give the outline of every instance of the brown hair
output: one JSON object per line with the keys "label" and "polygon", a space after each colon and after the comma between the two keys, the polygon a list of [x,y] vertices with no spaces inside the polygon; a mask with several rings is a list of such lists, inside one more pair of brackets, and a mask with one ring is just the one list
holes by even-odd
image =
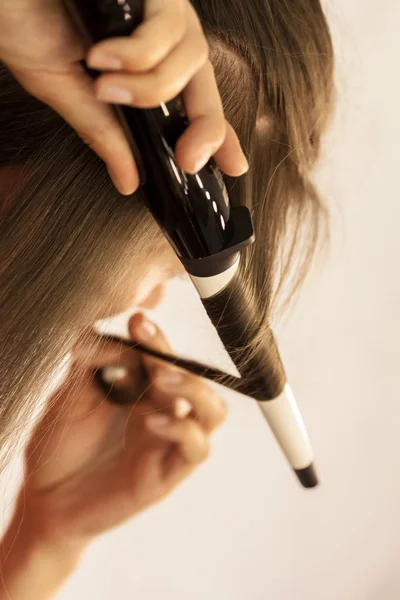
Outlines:
{"label": "brown hair", "polygon": [[[131,270],[134,258],[147,251],[161,235],[138,194],[124,198],[112,186],[104,164],[52,110],[27,94],[5,68],[0,68],[0,166],[25,165],[20,184],[13,192],[12,202],[3,199],[5,206],[0,221],[0,337],[2,344],[0,367],[0,447],[12,428],[22,426],[56,367],[71,348],[82,326],[94,322],[105,309],[114,292]],[[333,54],[329,30],[318,0],[192,0],[209,40],[211,54],[227,118],[236,129],[250,163],[249,173],[238,179],[224,177],[233,204],[247,204],[252,212],[257,242],[244,252],[239,274],[256,314],[253,342],[255,348],[269,325],[275,296],[280,284],[296,269],[293,285],[301,281],[318,238],[323,207],[310,179],[310,172],[319,154],[321,136],[331,109],[333,93]]]}

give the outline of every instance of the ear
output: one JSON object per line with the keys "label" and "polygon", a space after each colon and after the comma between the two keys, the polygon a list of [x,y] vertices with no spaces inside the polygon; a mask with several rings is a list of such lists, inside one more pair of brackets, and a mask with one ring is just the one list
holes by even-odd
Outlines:
{"label": "ear", "polygon": [[164,300],[166,292],[166,283],[160,283],[153,288],[150,292],[137,306],[144,309],[153,309],[157,307]]}

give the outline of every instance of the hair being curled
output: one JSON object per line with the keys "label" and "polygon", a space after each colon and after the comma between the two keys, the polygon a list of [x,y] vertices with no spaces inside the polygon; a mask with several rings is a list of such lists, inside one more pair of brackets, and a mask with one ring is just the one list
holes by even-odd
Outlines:
{"label": "hair being curled", "polygon": [[[4,445],[11,430],[22,426],[54,370],[72,346],[81,326],[95,321],[129,271],[132,258],[146,251],[161,235],[141,199],[121,196],[111,184],[104,164],[50,108],[28,95],[3,66],[0,70],[0,166],[24,165],[21,183],[13,192],[12,202],[3,197],[3,212],[0,219],[0,338],[2,342],[0,364],[0,447]],[[333,51],[328,27],[319,0],[192,0],[206,33],[226,116],[237,132],[250,164],[249,172],[238,180],[224,176],[232,204],[246,204],[252,212],[257,242],[243,252],[238,279],[254,309],[253,314],[251,345],[255,352],[268,331],[277,290],[295,272],[292,288],[302,280],[317,242],[324,208],[310,178],[312,169],[319,155],[321,137],[331,111],[333,96]]]}

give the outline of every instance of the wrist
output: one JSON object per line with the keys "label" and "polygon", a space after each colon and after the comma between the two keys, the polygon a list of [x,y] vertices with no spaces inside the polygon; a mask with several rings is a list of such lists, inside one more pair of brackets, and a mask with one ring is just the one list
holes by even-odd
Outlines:
{"label": "wrist", "polygon": [[34,492],[29,489],[23,488],[20,492],[16,506],[13,520],[15,528],[19,524],[21,532],[30,548],[45,553],[50,552],[61,560],[73,560],[81,555],[91,541],[91,537],[83,532],[78,528],[71,525],[68,511],[64,511],[62,505],[57,497],[52,497],[50,493]]}
{"label": "wrist", "polygon": [[38,528],[18,506],[14,516],[0,544],[0,599],[11,597],[16,600],[24,600],[28,597],[32,600],[43,600],[51,597],[76,568],[84,550],[83,544],[51,544],[38,534]]}

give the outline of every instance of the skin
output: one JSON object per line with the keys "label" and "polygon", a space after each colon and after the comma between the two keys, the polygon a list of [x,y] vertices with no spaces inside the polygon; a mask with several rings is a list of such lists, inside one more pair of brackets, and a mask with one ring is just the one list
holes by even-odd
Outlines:
{"label": "skin", "polygon": [[[25,478],[16,502],[15,513],[0,545],[0,599],[42,600],[51,597],[76,567],[86,547],[97,535],[131,518],[165,498],[209,456],[211,432],[225,419],[226,405],[203,379],[177,369],[116,343],[107,343],[100,349],[91,344],[85,333],[72,349],[72,366],[63,384],[48,401],[48,408],[38,424],[26,449]],[[111,313],[116,314],[134,305],[141,309],[153,309],[163,300],[167,280],[182,273],[182,265],[166,241],[158,262],[146,265],[141,278],[129,280],[114,297]],[[130,319],[128,329],[132,340],[146,342],[147,346],[166,352],[173,352],[159,329],[138,311]],[[99,388],[94,379],[93,370],[110,366],[125,367],[125,378],[114,381],[112,394],[129,400],[124,406],[109,402],[108,395]],[[143,380],[141,364],[145,365],[149,382],[144,394],[137,400],[137,391]],[[12,183],[12,178],[0,172],[0,185],[5,191]],[[184,414],[180,411],[183,397],[189,404]],[[163,424],[158,421],[161,415],[168,418]],[[98,318],[111,316],[105,313]]]}
{"label": "skin", "polygon": [[[196,172],[213,156],[219,167],[229,175],[236,176],[245,172],[248,166],[236,134],[225,118],[212,66],[208,58],[208,45],[196,13],[188,0],[146,0],[144,4],[144,20],[131,37],[110,39],[96,44],[86,53],[82,42],[67,16],[62,0],[3,0],[0,4],[0,57],[25,89],[50,106],[63,117],[105,162],[116,187],[124,194],[132,193],[139,185],[138,173],[127,141],[108,103],[128,104],[141,108],[152,108],[182,93],[190,125],[178,141],[175,151],[178,164],[186,172]],[[79,62],[84,57],[92,68],[106,71],[93,83]]]}
{"label": "skin", "polygon": [[[150,383],[140,399],[123,406],[107,402],[107,395],[98,388],[93,378],[93,368],[115,365],[126,367],[126,376],[114,383],[113,394],[129,396],[138,384],[138,353],[113,342],[102,348],[100,352],[78,344],[74,349],[74,362],[67,378],[49,403],[48,409],[38,424],[26,451],[25,479],[18,497],[14,516],[0,547],[1,567],[0,598],[40,600],[51,597],[76,566],[87,545],[99,534],[129,519],[166,497],[209,455],[210,435],[225,419],[226,405],[200,377],[169,367],[151,357],[143,357]],[[129,320],[129,332],[132,338],[162,351],[170,351],[169,345],[160,331],[141,314],[136,314]],[[189,413],[181,414],[180,398],[187,399]]]}
{"label": "skin", "polygon": [[[150,382],[138,401],[136,390],[140,383],[139,354],[114,343],[98,348],[79,341],[72,350],[73,363],[65,380],[53,396],[26,449],[25,476],[16,504],[15,513],[0,545],[0,600],[43,600],[51,597],[74,569],[88,544],[99,534],[125,521],[163,499],[209,455],[210,435],[225,418],[226,408],[223,402],[201,378],[174,368],[148,356],[142,358]],[[117,101],[140,107],[151,107],[167,101],[182,92],[190,124],[176,146],[177,159],[183,171],[197,172],[213,154],[219,167],[229,175],[237,176],[246,171],[248,166],[235,133],[224,118],[221,101],[208,55],[208,46],[198,19],[188,0],[146,0],[144,22],[130,38],[117,38],[94,45],[85,57],[90,65],[107,71],[93,84],[78,62],[85,54],[84,48],[67,18],[61,0],[4,0],[0,5],[0,58],[30,93],[49,105],[64,118],[107,164],[111,177],[121,193],[132,193],[138,186],[138,175],[129,147],[107,103],[112,101],[110,89],[121,88],[134,96]],[[166,280],[182,271],[182,267],[166,242],[159,263],[150,265],[111,309],[116,313],[134,304],[143,308],[151,308],[161,301]],[[130,338],[166,352],[171,351],[162,333],[139,312],[129,320]],[[108,396],[94,382],[93,369],[123,365],[126,375],[114,383],[112,394],[132,397],[130,403],[122,406],[108,401]],[[0,176],[0,196],[15,185],[17,174],[14,169],[5,169]],[[182,412],[182,398],[186,399],[186,409]]]}

